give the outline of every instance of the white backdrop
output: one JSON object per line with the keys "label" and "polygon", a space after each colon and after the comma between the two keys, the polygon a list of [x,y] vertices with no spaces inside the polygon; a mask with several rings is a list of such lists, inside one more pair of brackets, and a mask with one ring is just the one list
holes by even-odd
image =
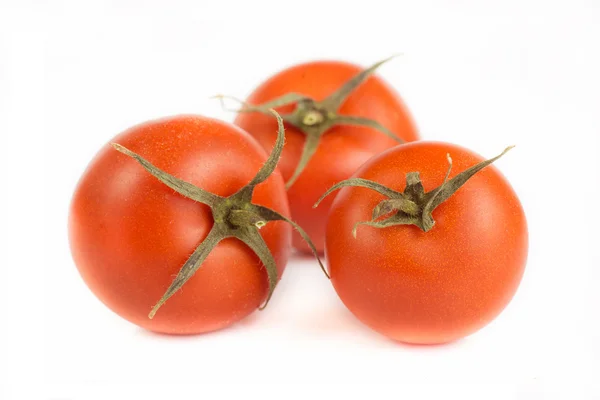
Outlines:
{"label": "white backdrop", "polygon": [[[600,339],[600,276],[598,200],[600,196],[600,1],[380,1],[352,2],[300,1],[67,1],[43,2],[0,0],[0,370],[0,399],[220,398],[259,395],[286,398],[355,396],[365,398],[507,399],[600,398]],[[243,97],[271,73],[297,62],[321,58],[342,59],[366,65],[400,51],[405,54],[380,69],[380,74],[398,89],[414,115],[424,138],[455,142],[490,157],[510,144],[518,147],[497,163],[522,198],[530,228],[530,255],[522,285],[510,306],[490,326],[455,344],[431,347],[402,345],[388,341],[357,322],[343,306],[313,261],[292,261],[269,307],[230,329],[204,336],[175,338],[147,333],[114,315],[91,294],[78,275],[69,254],[66,232],[67,210],[75,183],[96,151],[115,134],[144,120],[181,113],[197,113],[233,120],[210,96],[221,93]]]}

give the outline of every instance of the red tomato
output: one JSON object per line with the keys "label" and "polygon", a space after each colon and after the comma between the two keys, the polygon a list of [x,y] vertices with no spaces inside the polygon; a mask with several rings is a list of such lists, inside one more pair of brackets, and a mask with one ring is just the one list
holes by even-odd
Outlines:
{"label": "red tomato", "polygon": [[[372,128],[346,125],[333,127],[325,132],[315,153],[298,179],[288,191],[289,200],[293,219],[306,230],[319,251],[323,252],[325,236],[325,223],[332,199],[326,199],[318,209],[311,208],[321,194],[335,183],[351,176],[367,159],[384,150],[397,145],[397,141]],[[364,68],[343,62],[319,61],[297,65],[280,72],[261,84],[245,101],[251,104],[261,104],[287,93],[295,92],[308,96],[317,101],[325,99]],[[399,95],[379,77],[371,76],[348,97],[339,110],[339,114],[364,117],[378,122],[406,141],[418,140],[417,130]],[[256,138],[265,149],[271,149],[276,139],[277,126],[274,117],[257,113],[240,113],[234,122]],[[288,124],[286,128],[286,143],[281,160],[278,166],[287,182],[291,178],[300,158],[306,137],[299,129]],[[301,251],[310,251],[298,234],[294,232],[293,245]],[[295,105],[275,109],[282,114],[294,111]]]}
{"label": "red tomato", "polygon": [[[268,292],[267,276],[257,256],[243,243],[236,239],[226,239],[215,248],[192,278],[160,310],[152,320],[148,318],[149,311],[165,291],[195,248],[203,241],[213,224],[212,214],[207,206],[179,195],[152,176],[136,162],[107,145],[96,156],[79,182],[72,202],[69,221],[71,248],[75,262],[84,280],[97,297],[112,310],[127,320],[152,331],[175,334],[191,334],[221,329],[249,315],[265,300]],[[265,152],[247,133],[230,124],[198,116],[180,116],[149,122],[129,129],[112,140],[136,152],[158,167],[175,176],[217,195],[229,196],[248,183],[267,159]],[[291,242],[291,228],[283,222],[272,222],[259,231],[273,255],[280,277],[288,258]],[[277,171],[254,190],[253,202],[273,209],[284,215],[290,215],[282,176]]]}
{"label": "red tomato", "polygon": [[[384,335],[396,340],[411,343],[441,343],[455,340],[475,332],[496,317],[512,298],[521,280],[527,258],[528,236],[525,215],[516,194],[501,173],[493,166],[488,166],[476,174],[452,196],[432,212],[436,224],[427,233],[412,224],[381,228],[359,225],[356,238],[351,234],[356,222],[371,220],[371,212],[386,197],[370,189],[354,187],[343,188],[335,198],[327,224],[326,253],[333,285],[344,304],[364,323]],[[441,185],[448,167],[446,153],[451,155],[453,162],[451,177],[482,161],[481,157],[466,149],[451,144],[431,142],[416,142],[391,149],[371,159],[356,172],[355,177],[372,180],[402,193],[406,185],[405,173],[419,171],[426,193]]]}

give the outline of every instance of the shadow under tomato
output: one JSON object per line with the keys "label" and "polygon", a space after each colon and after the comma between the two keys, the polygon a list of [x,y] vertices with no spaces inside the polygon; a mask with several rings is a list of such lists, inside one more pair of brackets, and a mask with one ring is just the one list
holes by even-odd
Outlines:
{"label": "shadow under tomato", "polygon": [[220,334],[224,332],[228,332],[248,326],[250,326],[256,323],[260,316],[257,311],[239,321],[236,322],[231,325],[224,328],[202,333],[176,334],[158,332],[152,331],[142,328],[138,328],[137,335],[144,337],[157,338],[163,340],[177,339],[178,340],[191,340],[211,337],[215,334]]}
{"label": "shadow under tomato", "polygon": [[304,329],[308,332],[320,335],[350,337],[360,343],[369,343],[374,346],[390,348],[394,348],[418,352],[447,350],[459,346],[463,341],[460,339],[452,342],[437,344],[416,344],[403,342],[391,339],[373,330],[361,322],[348,310],[341,303],[336,306],[330,306],[329,308],[318,310],[304,316],[297,316],[299,321],[300,328]]}
{"label": "shadow under tomato", "polygon": [[371,330],[352,315],[342,304],[336,305],[331,305],[325,308],[317,309],[310,313],[303,315],[297,315],[298,324],[300,328],[312,334],[323,335],[330,337],[339,335],[350,336],[360,341],[369,341],[383,343],[387,342],[384,337]]}
{"label": "shadow under tomato", "polygon": [[423,344],[415,343],[409,343],[387,339],[391,342],[404,347],[410,349],[417,351],[439,350],[442,349],[446,350],[451,348],[458,347],[463,343],[463,339],[458,339],[450,342],[442,343]]}
{"label": "shadow under tomato", "polygon": [[[299,251],[294,249],[291,255],[290,260],[311,261],[312,261],[316,262],[315,257],[313,253]],[[319,256],[322,262],[325,263],[325,258],[324,253],[319,253]]]}

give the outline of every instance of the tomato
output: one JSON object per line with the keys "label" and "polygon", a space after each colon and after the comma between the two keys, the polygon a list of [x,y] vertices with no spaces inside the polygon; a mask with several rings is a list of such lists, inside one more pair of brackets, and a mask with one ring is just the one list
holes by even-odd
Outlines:
{"label": "tomato", "polygon": [[[208,206],[184,197],[152,176],[133,159],[125,156],[107,145],[96,155],[78,184],[71,205],[69,221],[69,232],[73,258],[84,281],[98,298],[118,315],[142,327],[153,331],[174,334],[189,334],[206,332],[224,328],[252,313],[266,298],[269,291],[268,277],[257,255],[245,244],[233,237],[220,242],[187,283],[165,303],[153,319],[148,318],[148,313],[165,292],[182,266],[213,227],[213,217]],[[178,116],[149,122],[133,127],[112,140],[140,154],[157,167],[181,179],[219,196],[229,196],[247,184],[264,164],[267,157],[261,146],[244,131],[233,125],[200,116]],[[291,247],[291,231],[288,224],[274,221],[259,231],[275,261],[278,277],[283,272]],[[289,211],[284,184],[280,174],[276,172],[257,187],[252,196],[252,202],[288,215]]]}
{"label": "tomato", "polygon": [[[293,218],[306,230],[319,250],[323,252],[325,236],[325,222],[331,202],[328,198],[320,208],[312,209],[313,204],[325,190],[335,183],[351,176],[359,166],[374,155],[399,143],[372,127],[348,125],[331,126],[320,136],[318,146],[304,169],[288,190],[290,205]],[[262,104],[288,93],[300,93],[319,103],[334,94],[347,82],[362,71],[361,67],[349,63],[330,61],[318,61],[293,66],[276,74],[260,85],[245,101],[249,104]],[[385,127],[405,141],[414,141],[419,137],[415,126],[400,96],[382,79],[376,76],[370,76],[339,105],[338,115],[363,117],[376,122]],[[300,124],[286,124],[286,143],[279,167],[286,181],[290,181],[302,155],[307,137]],[[271,116],[255,112],[247,113],[239,113],[234,123],[247,131],[259,141],[264,148],[271,149],[275,140],[276,122]],[[293,243],[298,250],[307,251],[307,247],[298,235],[294,234]],[[283,115],[298,109],[295,104],[275,108]]]}
{"label": "tomato", "polygon": [[[344,187],[337,195],[330,211],[326,235],[326,254],[333,286],[343,302],[358,319],[379,333],[398,341],[423,344],[450,342],[473,333],[494,319],[510,301],[517,289],[524,271],[527,256],[528,238],[526,219],[520,201],[508,182],[493,165],[482,169],[437,207],[432,214],[435,223],[424,230],[414,225],[373,226],[359,225],[354,238],[352,232],[357,222],[371,220],[373,210],[386,209],[381,215],[388,213],[386,195],[363,187]],[[441,184],[448,166],[446,155],[450,155],[453,163],[450,178],[482,161],[479,155],[456,145],[434,142],[416,142],[391,149],[369,160],[356,173],[353,178],[362,178],[401,192],[407,184],[407,173],[418,171],[425,192],[430,193]],[[406,213],[399,212],[389,218],[408,218]],[[414,213],[418,215],[424,207],[416,207]],[[407,191],[399,199],[404,203]],[[411,210],[406,202],[401,206]],[[413,173],[410,179],[418,179]]]}

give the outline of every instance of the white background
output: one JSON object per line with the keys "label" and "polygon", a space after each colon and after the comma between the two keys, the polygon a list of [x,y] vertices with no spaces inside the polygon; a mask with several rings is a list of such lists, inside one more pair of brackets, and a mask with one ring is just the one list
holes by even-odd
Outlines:
{"label": "white background", "polygon": [[[228,398],[276,397],[281,398],[362,398],[509,399],[600,398],[600,268],[599,247],[600,149],[600,2],[596,1],[319,1],[72,1],[38,2],[1,0],[0,11],[0,399]],[[66,233],[67,210],[74,185],[94,153],[115,134],[144,120],[180,113],[198,113],[232,120],[209,96],[224,93],[243,97],[271,73],[297,62],[320,58],[342,59],[366,65],[401,51],[404,55],[381,68],[380,74],[397,88],[409,106],[425,138],[456,142],[489,157],[512,143],[518,147],[496,164],[513,184],[526,209],[530,228],[530,255],[523,282],[515,298],[501,316],[483,330],[457,343],[437,347],[409,346],[391,342],[360,325],[344,307],[313,261],[292,261],[269,307],[228,330],[202,336],[182,338],[160,336],[140,330],[108,311],[83,284],[70,258]]]}

